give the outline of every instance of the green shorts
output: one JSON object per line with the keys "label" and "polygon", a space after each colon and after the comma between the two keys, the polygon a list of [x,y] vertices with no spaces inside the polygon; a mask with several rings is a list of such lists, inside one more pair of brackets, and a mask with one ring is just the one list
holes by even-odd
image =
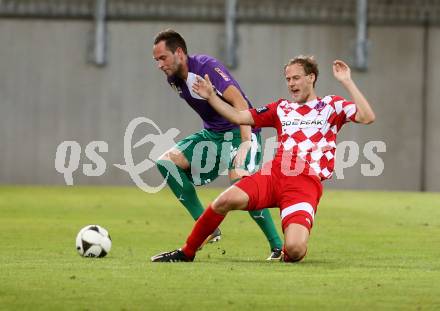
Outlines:
{"label": "green shorts", "polygon": [[[227,175],[228,171],[235,168],[233,162],[238,149],[241,143],[240,129],[236,129],[225,132],[216,132],[204,129],[185,138],[177,143],[176,148],[181,151],[190,163],[190,170],[187,175],[195,185],[204,185],[214,180],[220,175]],[[252,173],[258,170],[262,159],[261,144],[261,137],[259,133],[252,133],[252,143],[243,168]]]}

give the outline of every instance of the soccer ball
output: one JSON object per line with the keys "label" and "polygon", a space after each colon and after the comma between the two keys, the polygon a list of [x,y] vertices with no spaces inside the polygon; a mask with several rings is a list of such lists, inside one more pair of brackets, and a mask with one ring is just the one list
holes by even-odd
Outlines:
{"label": "soccer ball", "polygon": [[107,255],[111,248],[112,241],[110,236],[107,230],[102,227],[98,225],[88,225],[80,230],[76,238],[76,248],[79,254],[80,255],[86,257],[103,257]]}

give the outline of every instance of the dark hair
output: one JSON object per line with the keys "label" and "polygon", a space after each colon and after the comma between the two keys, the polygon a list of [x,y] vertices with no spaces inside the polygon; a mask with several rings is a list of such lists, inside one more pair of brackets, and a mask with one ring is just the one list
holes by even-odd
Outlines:
{"label": "dark hair", "polygon": [[158,44],[159,42],[164,41],[166,46],[170,51],[174,53],[177,49],[178,47],[182,48],[183,52],[187,55],[187,50],[186,43],[182,36],[177,32],[171,29],[167,29],[162,31],[157,34],[154,41],[154,45]]}
{"label": "dark hair", "polygon": [[299,55],[289,61],[284,67],[284,71],[285,71],[287,67],[294,64],[298,64],[302,66],[307,76],[308,75],[313,73],[315,75],[315,79],[313,85],[314,87],[318,78],[319,72],[317,63],[313,56],[309,56]]}

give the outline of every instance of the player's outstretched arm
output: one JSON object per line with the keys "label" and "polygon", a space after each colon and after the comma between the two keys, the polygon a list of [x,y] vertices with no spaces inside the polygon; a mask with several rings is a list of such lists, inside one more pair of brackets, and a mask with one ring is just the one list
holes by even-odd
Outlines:
{"label": "player's outstretched arm", "polygon": [[193,91],[203,98],[207,100],[210,104],[218,113],[231,122],[235,124],[242,125],[254,125],[254,121],[251,114],[248,110],[243,110],[241,111],[236,109],[227,103],[217,96],[212,84],[210,80],[208,75],[206,73],[204,79],[198,76],[196,82],[192,87]]}
{"label": "player's outstretched arm", "polygon": [[349,93],[353,102],[356,104],[357,110],[355,117],[356,121],[363,124],[368,124],[372,123],[375,119],[375,115],[371,107],[366,99],[354,82],[351,78],[351,71],[348,65],[344,62],[340,60],[335,60],[333,63],[333,72],[334,76],[346,89]]}

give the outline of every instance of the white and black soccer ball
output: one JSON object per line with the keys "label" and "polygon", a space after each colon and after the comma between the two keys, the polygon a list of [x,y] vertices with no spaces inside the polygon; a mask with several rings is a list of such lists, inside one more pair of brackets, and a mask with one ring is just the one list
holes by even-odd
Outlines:
{"label": "white and black soccer ball", "polygon": [[76,238],[76,248],[78,252],[81,256],[88,257],[102,257],[106,256],[109,252],[111,248],[112,243],[111,238],[107,230],[102,227],[98,225],[88,225],[81,229],[78,234]]}

